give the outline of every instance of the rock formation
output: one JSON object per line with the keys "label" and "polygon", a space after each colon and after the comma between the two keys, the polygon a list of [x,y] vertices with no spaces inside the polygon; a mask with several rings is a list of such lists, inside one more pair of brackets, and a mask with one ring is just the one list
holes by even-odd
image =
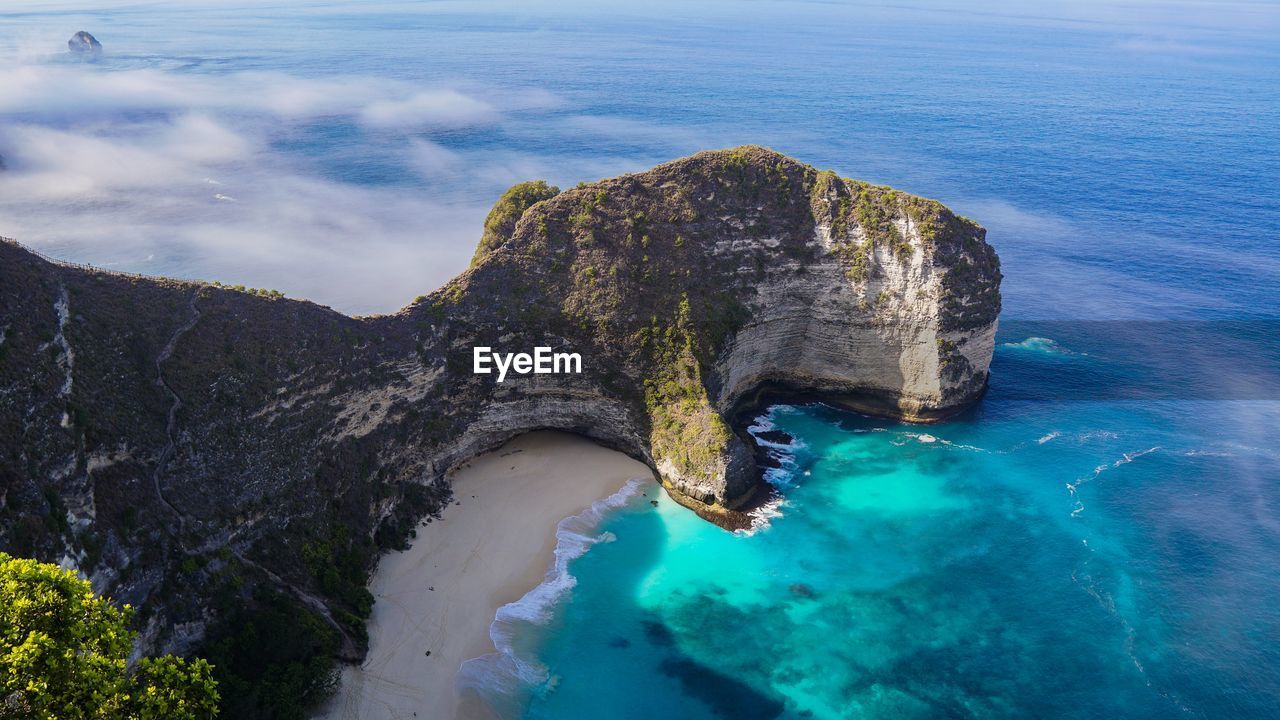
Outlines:
{"label": "rock formation", "polygon": [[92,35],[85,31],[79,31],[69,39],[67,44],[70,51],[75,54],[86,55],[99,54],[102,50],[102,46],[98,40]]}
{"label": "rock formation", "polygon": [[[998,260],[981,227],[934,202],[823,172],[760,147],[697,154],[641,173],[565,190],[530,184],[503,197],[470,270],[393,315],[359,319],[266,292],[122,275],[50,263],[12,243],[0,243],[0,549],[74,565],[115,598],[144,608],[147,648],[181,651],[195,646],[232,603],[251,603],[264,587],[318,617],[344,640],[334,651],[358,657],[370,599],[363,587],[380,547],[397,544],[425,514],[439,511],[448,500],[447,470],[530,429],[556,429],[582,434],[652,465],[673,497],[711,519],[732,526],[759,496],[762,482],[739,418],[769,396],[815,397],[863,411],[918,421],[939,419],[971,405],[984,391],[1000,304]],[[582,354],[583,374],[477,375],[472,372],[472,347],[480,345],[511,353],[544,346]]]}

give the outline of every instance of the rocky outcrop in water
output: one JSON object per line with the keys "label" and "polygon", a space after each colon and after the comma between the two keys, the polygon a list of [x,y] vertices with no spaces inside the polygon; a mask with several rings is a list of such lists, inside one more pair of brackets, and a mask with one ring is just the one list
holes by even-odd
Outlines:
{"label": "rocky outcrop in water", "polygon": [[[449,497],[445,473],[465,460],[532,429],[556,429],[588,436],[654,466],[673,497],[716,521],[733,525],[759,496],[761,477],[737,417],[771,396],[810,397],[907,420],[936,420],[969,406],[984,392],[1000,301],[998,261],[981,227],[934,202],[822,172],[760,147],[701,153],[657,168],[560,192],[540,184],[504,196],[470,270],[394,315],[357,319],[273,293],[115,274],[47,262],[14,244],[0,242],[0,549],[78,567],[102,590],[142,608],[147,648],[181,651],[194,647],[231,609],[282,596],[334,633],[333,652],[357,658],[371,599],[363,587],[379,549],[397,544],[425,514],[441,510]],[[472,373],[473,346],[518,353],[541,345],[582,355],[582,373],[497,376]]]}
{"label": "rocky outcrop in water", "polygon": [[96,55],[102,51],[102,45],[94,36],[85,31],[79,31],[68,40],[67,44],[70,51],[75,54],[82,55]]}

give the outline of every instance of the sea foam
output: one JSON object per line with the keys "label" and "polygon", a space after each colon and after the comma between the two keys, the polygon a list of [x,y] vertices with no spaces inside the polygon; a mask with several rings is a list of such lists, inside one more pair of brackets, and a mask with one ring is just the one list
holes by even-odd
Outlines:
{"label": "sea foam", "polygon": [[774,419],[777,414],[793,414],[797,409],[787,406],[773,406],[754,420],[747,430],[754,440],[780,467],[765,468],[763,478],[775,491],[774,496],[749,513],[751,520],[749,527],[736,530],[735,534],[749,536],[769,527],[773,520],[782,516],[786,501],[781,491],[794,486],[799,476],[796,452],[806,445],[793,435],[790,443],[782,443],[765,438],[761,435],[777,428]]}
{"label": "sea foam", "polygon": [[612,533],[598,531],[601,524],[612,512],[624,506],[653,482],[647,478],[633,478],[614,494],[594,503],[581,513],[563,519],[557,525],[554,558],[541,583],[516,601],[499,608],[490,627],[490,637],[497,651],[462,663],[454,680],[461,697],[479,696],[501,718],[518,718],[532,690],[552,685],[547,668],[518,646],[516,640],[521,625],[545,625],[553,618],[556,606],[578,582],[569,570],[569,564],[595,545],[616,540]]}
{"label": "sea foam", "polygon": [[1018,342],[1002,342],[1001,347],[1013,349],[1030,351],[1053,355],[1087,355],[1083,353],[1078,353],[1067,349],[1051,338],[1033,336]]}

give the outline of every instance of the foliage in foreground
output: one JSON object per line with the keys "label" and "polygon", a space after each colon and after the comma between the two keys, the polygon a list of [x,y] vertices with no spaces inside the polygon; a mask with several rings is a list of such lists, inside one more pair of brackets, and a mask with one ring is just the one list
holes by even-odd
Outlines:
{"label": "foliage in foreground", "polygon": [[189,661],[171,655],[142,659],[131,672],[126,665],[135,634],[126,627],[132,609],[114,607],[107,598],[94,594],[89,583],[55,565],[0,554],[0,718],[25,718],[48,720],[203,720],[217,716],[219,697],[210,664],[201,659]]}

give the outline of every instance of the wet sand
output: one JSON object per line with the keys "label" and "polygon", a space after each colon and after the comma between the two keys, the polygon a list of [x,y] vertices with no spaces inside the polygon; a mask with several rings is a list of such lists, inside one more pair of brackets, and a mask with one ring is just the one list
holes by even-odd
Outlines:
{"label": "wet sand", "polygon": [[471,702],[461,708],[454,677],[463,661],[496,651],[489,637],[489,627],[499,606],[515,601],[540,583],[552,561],[557,523],[621,489],[633,477],[653,477],[646,465],[577,436],[537,431],[515,439],[495,451],[472,459],[451,476],[457,505],[446,507],[442,518],[419,527],[410,549],[383,557],[370,585],[376,601],[369,624],[370,651],[362,666],[344,668],[340,691],[316,716],[328,720],[374,720],[410,718],[446,720],[484,716]]}

